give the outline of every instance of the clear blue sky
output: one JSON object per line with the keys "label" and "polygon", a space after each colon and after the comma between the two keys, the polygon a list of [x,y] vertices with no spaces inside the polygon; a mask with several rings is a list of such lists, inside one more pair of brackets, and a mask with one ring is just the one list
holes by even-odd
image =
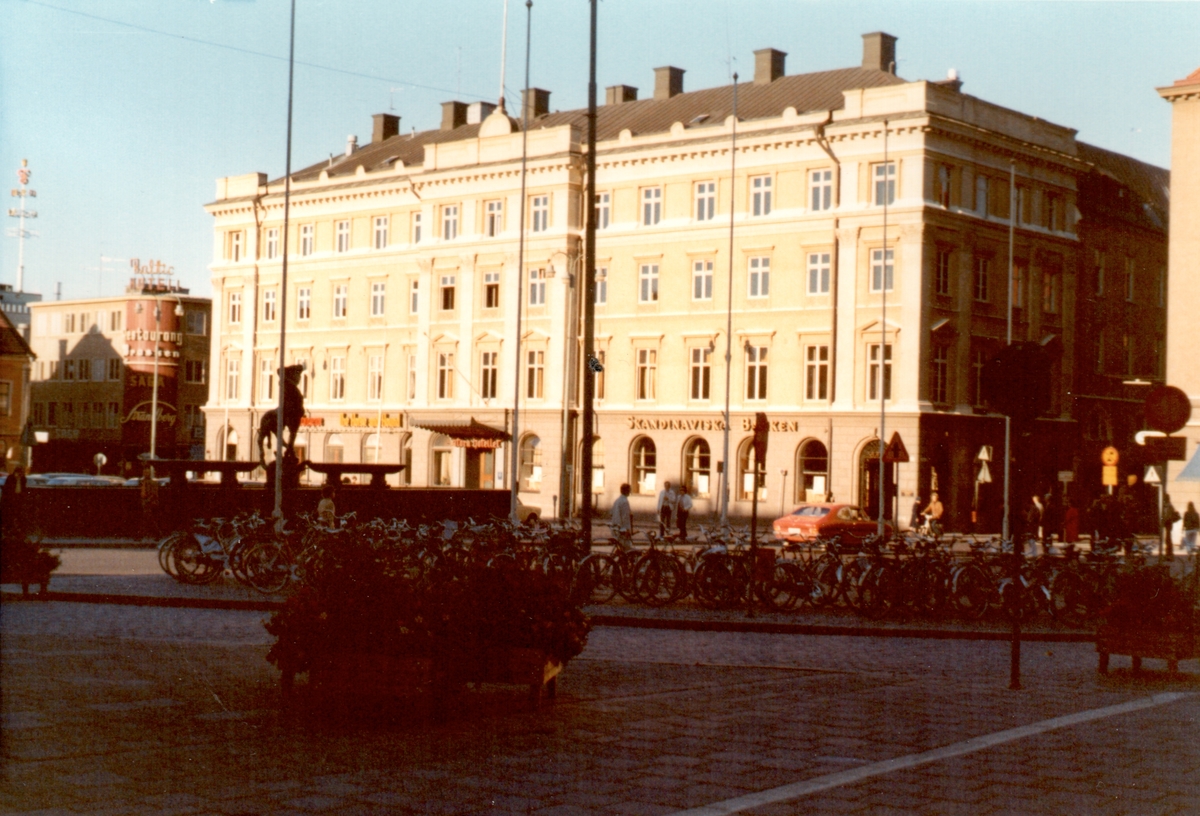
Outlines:
{"label": "clear blue sky", "polygon": [[[26,288],[52,299],[57,281],[70,298],[119,293],[127,277],[127,263],[105,264],[116,271],[99,274],[100,257],[163,259],[196,294],[208,295],[213,227],[202,206],[213,198],[216,177],[258,171],[282,176],[285,156],[288,0],[0,0],[0,170],[11,189],[22,157],[30,161],[38,237],[26,241]],[[1200,68],[1200,2],[993,2],[987,1],[603,0],[600,7],[599,85],[631,84],[651,93],[654,66],[684,67],[686,90],[725,84],[732,64],[744,76],[753,75],[753,50],[771,46],[788,52],[788,74],[858,65],[864,32],[884,30],[898,37],[898,74],[907,79],[939,79],[956,67],[969,94],[1077,129],[1083,140],[1169,167],[1170,108],[1153,90]],[[293,166],[299,168],[343,149],[348,133],[369,142],[371,114],[395,108],[403,130],[437,127],[443,100],[493,99],[498,95],[502,1],[297,0],[296,85]],[[552,91],[552,110],[586,105],[588,4],[583,0],[537,0],[533,9],[532,84]],[[512,105],[522,85],[526,11],[522,0],[510,0],[507,94]],[[0,245],[0,283],[16,280],[17,240],[6,236]]]}

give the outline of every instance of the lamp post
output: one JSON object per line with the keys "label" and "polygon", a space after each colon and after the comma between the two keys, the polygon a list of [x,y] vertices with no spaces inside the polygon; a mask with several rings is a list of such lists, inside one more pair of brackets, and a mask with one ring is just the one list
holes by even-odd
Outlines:
{"label": "lamp post", "polygon": [[[153,378],[152,385],[151,427],[149,460],[157,460],[157,419],[159,376],[160,340],[161,336],[161,301],[160,296],[156,294],[154,300],[155,333]],[[177,300],[174,313],[178,317],[182,317],[184,313],[183,305]],[[143,306],[140,302],[135,310],[140,314],[143,310]]]}
{"label": "lamp post", "polygon": [[581,258],[577,252],[574,257],[564,251],[558,250],[552,254],[547,275],[551,278],[557,277],[553,262],[554,257],[561,255],[566,260],[567,271],[565,282],[567,289],[564,334],[562,390],[562,424],[560,458],[559,494],[562,498],[560,519],[570,517],[573,494],[568,462],[572,439],[569,429],[572,376],[577,369],[574,363],[575,339],[578,333],[575,328],[576,271]]}

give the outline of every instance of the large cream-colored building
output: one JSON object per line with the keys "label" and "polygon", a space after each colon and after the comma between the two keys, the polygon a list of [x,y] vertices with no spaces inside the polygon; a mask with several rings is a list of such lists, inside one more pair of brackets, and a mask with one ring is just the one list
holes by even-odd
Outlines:
{"label": "large cream-colored building", "polygon": [[[890,509],[906,522],[912,502],[938,488],[962,527],[978,500],[983,523],[998,526],[1003,420],[980,407],[981,368],[1005,340],[1011,173],[1015,175],[1015,339],[1043,343],[1055,358],[1053,412],[1019,447],[1014,495],[1047,489],[1080,464],[1076,427],[1078,282],[1094,256],[1081,245],[1078,182],[1115,154],[1082,155],[1073,130],[963,94],[959,79],[908,82],[894,75],[895,37],[864,34],[861,67],[788,76],[780,50],[757,51],[754,77],[738,85],[736,135],[733,85],[684,93],[682,68],[657,68],[652,99],[625,85],[610,87],[598,118],[596,347],[605,371],[598,376],[595,472],[584,481],[571,469],[579,454],[580,307],[585,171],[585,111],[550,112],[547,90],[526,92],[530,129],[486,104],[444,103],[440,130],[400,134],[396,117],[376,114],[371,141],[292,175],[287,293],[281,292],[283,183],[259,173],[219,179],[214,215],[214,376],[207,408],[210,454],[251,458],[252,428],[275,403],[281,322],[287,319],[287,362],[305,364],[306,418],[300,441],[311,460],[406,462],[412,485],[505,486],[515,394],[521,394],[517,439],[522,500],[547,514],[577,507],[583,485],[607,508],[622,482],[633,484],[635,511],[651,509],[664,480],[688,482],[700,516],[717,508],[726,382],[730,393],[731,514],[749,515],[750,429],[759,410],[772,420],[763,513],[809,497],[877,504],[880,442],[899,432],[910,461],[885,468]],[[1147,283],[1158,273],[1149,257],[1121,264]],[[983,447],[993,449],[994,482],[977,484]],[[725,330],[732,297],[732,334]]]}

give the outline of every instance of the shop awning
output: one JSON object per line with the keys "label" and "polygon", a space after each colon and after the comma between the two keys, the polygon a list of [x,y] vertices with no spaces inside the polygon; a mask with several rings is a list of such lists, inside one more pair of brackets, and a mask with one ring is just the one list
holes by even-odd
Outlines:
{"label": "shop awning", "polygon": [[510,436],[507,432],[478,422],[472,417],[467,423],[438,423],[414,421],[413,426],[449,437],[454,445],[458,447],[492,449],[500,447],[501,443],[509,440]]}

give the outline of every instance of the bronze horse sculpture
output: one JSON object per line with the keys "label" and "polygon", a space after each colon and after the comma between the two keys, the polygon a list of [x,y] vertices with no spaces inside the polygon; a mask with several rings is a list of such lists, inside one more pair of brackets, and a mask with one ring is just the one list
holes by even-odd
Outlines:
{"label": "bronze horse sculpture", "polygon": [[303,365],[292,365],[284,368],[283,386],[284,392],[284,430],[288,432],[286,437],[278,431],[277,425],[279,412],[274,410],[264,414],[261,418],[257,434],[257,443],[260,455],[260,462],[265,468],[265,442],[270,435],[276,438],[276,448],[282,447],[282,456],[294,458],[294,446],[301,420],[304,415],[304,399],[299,387],[300,378],[304,369]]}

